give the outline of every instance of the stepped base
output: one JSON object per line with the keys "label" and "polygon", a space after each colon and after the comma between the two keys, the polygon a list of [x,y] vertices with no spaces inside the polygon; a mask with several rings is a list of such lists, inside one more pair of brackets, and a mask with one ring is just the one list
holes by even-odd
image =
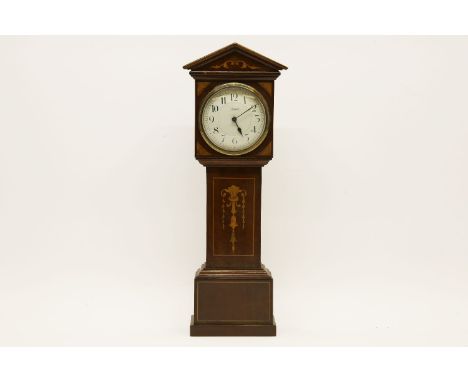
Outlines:
{"label": "stepped base", "polygon": [[258,269],[229,270],[225,269],[206,269],[204,264],[197,273],[195,279],[195,304],[190,329],[190,336],[276,336],[276,326],[273,314],[273,280],[269,271],[263,266]]}

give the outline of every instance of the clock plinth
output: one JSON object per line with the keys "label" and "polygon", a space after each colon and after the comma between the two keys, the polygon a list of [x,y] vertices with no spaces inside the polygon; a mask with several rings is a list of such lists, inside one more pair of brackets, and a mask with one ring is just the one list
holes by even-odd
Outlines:
{"label": "clock plinth", "polygon": [[207,205],[206,261],[196,273],[194,284],[194,313],[191,319],[190,336],[276,336],[276,325],[273,313],[273,278],[261,262],[261,201],[262,167],[273,158],[273,127],[274,81],[285,66],[237,44],[232,44],[185,66],[195,80],[195,158],[206,167],[207,183]]}
{"label": "clock plinth", "polygon": [[276,335],[276,326],[273,314],[273,280],[269,271],[263,265],[260,269],[242,270],[207,269],[205,263],[198,271],[195,278],[195,306],[190,327],[190,335],[195,336],[272,336]]}

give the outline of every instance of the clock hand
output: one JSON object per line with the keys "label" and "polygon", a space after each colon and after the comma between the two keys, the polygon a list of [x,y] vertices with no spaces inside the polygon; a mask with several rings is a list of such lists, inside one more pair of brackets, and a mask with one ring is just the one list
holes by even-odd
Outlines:
{"label": "clock hand", "polygon": [[232,121],[235,122],[235,123],[237,127],[238,132],[242,135],[240,136],[243,136],[242,131],[240,127],[237,122],[237,118],[239,117],[232,117]]}
{"label": "clock hand", "polygon": [[257,105],[252,105],[252,106],[236,117],[235,116],[236,120],[238,118],[247,112],[255,106]]}

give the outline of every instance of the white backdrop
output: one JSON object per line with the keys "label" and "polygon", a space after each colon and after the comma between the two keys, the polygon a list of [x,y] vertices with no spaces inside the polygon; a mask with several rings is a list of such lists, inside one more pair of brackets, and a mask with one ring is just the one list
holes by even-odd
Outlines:
{"label": "white backdrop", "polygon": [[[468,345],[468,294],[468,38],[402,37],[241,37],[46,37],[0,38],[0,345]],[[275,119],[275,158],[263,171],[262,261],[271,269],[275,284],[274,307],[278,330],[277,338],[189,338],[189,322],[193,307],[193,279],[196,268],[204,261],[205,217],[205,169],[193,159],[194,82],[182,65],[234,41],[239,42],[290,67],[276,82]]]}

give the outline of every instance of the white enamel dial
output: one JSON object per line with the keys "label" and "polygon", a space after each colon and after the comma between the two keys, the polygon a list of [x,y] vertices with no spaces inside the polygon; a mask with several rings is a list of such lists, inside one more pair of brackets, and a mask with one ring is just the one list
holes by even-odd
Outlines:
{"label": "white enamel dial", "polygon": [[208,95],[203,104],[200,119],[202,134],[211,147],[225,154],[236,155],[242,154],[250,151],[257,147],[265,138],[267,131],[267,121],[268,117],[267,106],[261,95],[253,88],[244,84],[236,83],[229,83],[220,86],[214,89]]}

